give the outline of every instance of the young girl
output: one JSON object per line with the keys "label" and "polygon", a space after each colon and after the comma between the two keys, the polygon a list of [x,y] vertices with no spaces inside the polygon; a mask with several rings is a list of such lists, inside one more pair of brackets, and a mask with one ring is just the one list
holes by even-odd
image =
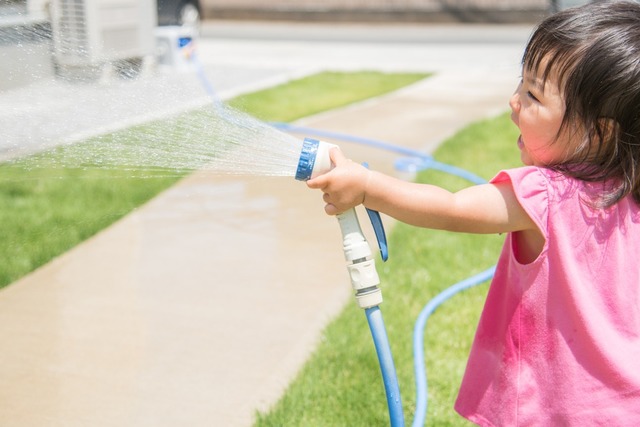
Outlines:
{"label": "young girl", "polygon": [[416,226],[472,233],[508,233],[482,314],[455,408],[462,416],[482,426],[640,426],[640,192],[640,3],[622,1],[590,4],[549,17],[534,31],[523,56],[522,79],[510,102],[512,120],[522,133],[517,141],[524,167],[500,172],[489,184],[470,187],[454,194],[434,186],[404,182],[369,170],[345,158],[337,148],[330,153],[335,169],[308,182],[308,187],[324,191],[325,211],[332,216],[360,204]]}

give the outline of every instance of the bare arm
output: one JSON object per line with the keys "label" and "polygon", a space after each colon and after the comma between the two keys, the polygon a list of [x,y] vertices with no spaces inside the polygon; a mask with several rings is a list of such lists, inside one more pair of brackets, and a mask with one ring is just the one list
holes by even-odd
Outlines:
{"label": "bare arm", "polygon": [[328,214],[335,215],[359,204],[363,204],[367,207],[382,212],[408,224],[422,227],[470,233],[498,233],[538,229],[519,203],[510,184],[485,184],[470,187],[454,193],[433,185],[410,183],[369,170],[349,160],[337,149],[332,149],[331,158],[336,167],[332,171],[307,182],[309,187],[320,189],[324,192],[325,210]]}

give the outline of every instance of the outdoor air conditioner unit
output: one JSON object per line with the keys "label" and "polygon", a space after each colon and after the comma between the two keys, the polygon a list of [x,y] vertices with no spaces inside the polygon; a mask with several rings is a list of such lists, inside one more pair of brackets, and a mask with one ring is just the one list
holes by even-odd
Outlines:
{"label": "outdoor air conditioner unit", "polygon": [[139,61],[154,54],[155,44],[154,30],[157,23],[157,13],[156,0],[52,0],[51,9],[54,61],[57,68],[95,69],[121,61]]}

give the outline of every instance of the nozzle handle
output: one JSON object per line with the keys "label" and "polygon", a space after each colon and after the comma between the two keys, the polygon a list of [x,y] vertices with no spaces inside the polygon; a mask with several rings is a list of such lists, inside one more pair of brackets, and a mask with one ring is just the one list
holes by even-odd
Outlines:
{"label": "nozzle handle", "polygon": [[[385,263],[388,259],[388,249],[386,235],[382,221],[379,212],[368,208],[365,208],[368,215],[373,228],[381,255],[381,258]],[[370,168],[367,162],[361,164],[366,168]]]}
{"label": "nozzle handle", "polygon": [[368,215],[374,231],[380,252],[383,263],[388,260],[388,249],[385,230],[379,212],[368,208],[365,208]]}

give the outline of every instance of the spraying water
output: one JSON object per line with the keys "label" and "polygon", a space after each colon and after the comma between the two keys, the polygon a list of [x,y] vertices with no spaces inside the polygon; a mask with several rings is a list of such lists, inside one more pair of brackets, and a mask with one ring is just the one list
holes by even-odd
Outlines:
{"label": "spraying water", "polygon": [[[37,58],[40,51],[43,62],[50,61],[48,51],[51,34],[37,26],[33,28],[19,26],[20,31],[0,32],[0,40],[11,49],[0,48],[0,66],[8,81],[21,88],[0,88],[0,129],[4,130],[0,143],[0,163],[11,168],[22,168],[29,171],[30,176],[57,177],[62,169],[99,169],[116,171],[124,176],[180,176],[191,171],[200,170],[213,173],[270,176],[293,176],[302,144],[299,140],[221,102],[213,102],[194,73],[171,74],[152,72],[135,79],[113,78],[107,81],[91,82],[69,79],[62,80],[34,66],[18,67],[23,58]],[[32,82],[25,86],[17,77],[30,74]]]}
{"label": "spraying water", "polygon": [[93,137],[81,142],[61,145],[52,150],[25,158],[11,159],[12,164],[28,168],[32,171],[61,168],[82,169],[100,168],[140,174],[148,176],[182,174],[195,170],[215,173],[272,176],[293,176],[303,142],[244,113],[227,106],[207,107],[163,120]]}
{"label": "spraying water", "polygon": [[181,173],[198,170],[229,174],[242,174],[268,176],[293,176],[302,145],[301,141],[239,111],[226,107],[221,111],[214,107],[206,108],[166,120],[91,138],[84,142],[63,145],[50,152],[15,161],[14,164],[24,162],[33,171],[41,167],[79,168],[84,169],[96,168],[129,171],[143,171],[151,175]]}

